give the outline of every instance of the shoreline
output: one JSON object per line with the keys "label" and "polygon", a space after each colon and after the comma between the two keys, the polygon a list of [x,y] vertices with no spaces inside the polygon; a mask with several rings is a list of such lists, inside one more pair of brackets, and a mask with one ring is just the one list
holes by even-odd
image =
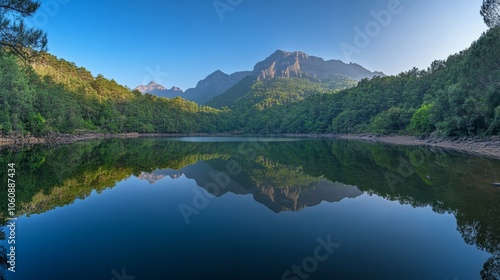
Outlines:
{"label": "shoreline", "polygon": [[232,136],[235,134],[225,133],[181,133],[178,134],[174,133],[121,133],[117,134],[105,133],[88,133],[84,134],[54,134],[40,137],[26,136],[4,136],[0,135],[0,149],[11,148],[17,148],[34,145],[44,145],[48,146],[64,144],[69,144],[81,141],[104,139],[121,138],[143,138],[166,137],[199,137],[222,136]]}
{"label": "shoreline", "polygon": [[[434,147],[479,156],[500,159],[500,136],[495,136],[484,138],[424,138],[413,136],[391,135],[361,134],[284,134],[279,136],[294,137],[351,140],[409,146],[421,146]],[[142,138],[165,137],[205,137],[228,136],[242,136],[241,134],[227,133],[196,133],[186,134],[164,133],[146,133],[142,134],[138,133],[107,134],[103,133],[88,133],[86,134],[54,134],[42,137],[38,137],[0,136],[0,149],[11,148],[17,148],[34,145],[45,145],[49,146],[63,144],[68,144],[83,141],[100,139],[123,138]],[[279,135],[265,135],[269,137]]]}
{"label": "shoreline", "polygon": [[287,136],[297,136],[309,138],[340,139],[389,144],[389,145],[410,146],[422,146],[438,148],[472,155],[497,159],[500,159],[500,136],[495,136],[484,138],[469,138],[465,137],[459,138],[430,138],[432,137],[423,138],[414,136],[392,135],[360,134],[338,134],[298,135],[287,134]]}

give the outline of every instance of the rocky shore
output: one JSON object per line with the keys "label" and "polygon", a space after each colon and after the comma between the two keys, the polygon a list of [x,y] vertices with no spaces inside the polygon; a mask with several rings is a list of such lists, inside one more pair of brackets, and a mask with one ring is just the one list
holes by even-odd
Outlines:
{"label": "rocky shore", "polygon": [[73,143],[79,141],[90,140],[95,139],[118,138],[136,138],[141,135],[137,133],[121,134],[113,134],[91,133],[85,134],[53,134],[41,137],[25,136],[0,136],[0,148],[16,147],[20,147],[28,145],[41,144],[47,145],[64,144]]}
{"label": "rocky shore", "polygon": [[159,133],[149,133],[145,134],[133,133],[113,134],[94,133],[87,133],[83,134],[52,134],[41,137],[25,136],[0,136],[0,149],[13,148],[19,148],[24,146],[35,145],[39,144],[49,146],[63,144],[67,144],[81,141],[97,139],[122,138],[141,138],[164,137],[197,137],[220,136],[231,136],[231,134],[224,133],[218,134],[201,133],[191,134],[181,134]]}
{"label": "rocky shore", "polygon": [[464,153],[492,158],[500,159],[500,136],[496,136],[485,138],[422,138],[411,136],[392,136],[368,134],[353,134],[331,135],[326,135],[301,135],[306,137],[323,138],[329,138],[353,140],[376,142],[396,145],[419,146],[426,146],[435,147],[447,150],[451,150]]}
{"label": "rocky shore", "polygon": [[[319,138],[342,139],[385,143],[396,145],[426,146],[435,147],[443,149],[456,151],[464,153],[493,158],[500,159],[500,136],[496,136],[485,138],[422,138],[410,136],[390,136],[370,134],[344,134],[340,135],[332,134],[289,134],[284,136],[296,137]],[[0,137],[0,149],[38,144],[50,145],[65,144],[80,141],[96,139],[119,138],[159,137],[186,137],[231,136],[232,134],[225,133],[217,134],[209,134],[205,133],[193,134],[141,134],[137,133],[117,134],[88,133],[86,134],[54,134],[42,137],[21,137],[17,136],[5,137]]]}

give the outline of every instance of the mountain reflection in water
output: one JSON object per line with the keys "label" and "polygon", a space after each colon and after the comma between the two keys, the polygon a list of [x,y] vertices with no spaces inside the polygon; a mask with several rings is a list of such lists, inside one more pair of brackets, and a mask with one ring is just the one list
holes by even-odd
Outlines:
{"label": "mountain reflection in water", "polygon": [[[500,275],[500,188],[493,187],[493,182],[500,182],[500,161],[420,147],[403,147],[353,141],[337,140],[266,139],[262,142],[257,139],[233,138],[226,142],[224,138],[196,140],[185,138],[181,139],[119,139],[92,141],[65,145],[50,149],[37,146],[16,151],[2,150],[0,161],[3,167],[14,161],[19,168],[17,199],[17,213],[20,217],[46,213],[54,209],[72,204],[77,200],[85,200],[94,192],[101,193],[105,190],[114,188],[118,182],[134,177],[147,181],[152,185],[163,184],[168,177],[174,181],[184,178],[194,181],[199,186],[216,197],[223,197],[227,194],[248,195],[275,213],[298,211],[317,206],[324,202],[333,203],[367,194],[419,208],[428,206],[436,213],[450,213],[456,218],[457,228],[465,242],[491,254],[491,258],[485,263],[481,272],[476,273],[484,279],[499,279]],[[228,182],[215,193],[213,188],[209,187],[217,174],[228,178]],[[0,213],[5,224],[7,216],[7,203],[0,203]],[[228,165],[239,170],[232,175],[228,170]],[[7,201],[7,193],[2,191],[0,201]],[[0,177],[4,183],[7,175],[2,173]]]}

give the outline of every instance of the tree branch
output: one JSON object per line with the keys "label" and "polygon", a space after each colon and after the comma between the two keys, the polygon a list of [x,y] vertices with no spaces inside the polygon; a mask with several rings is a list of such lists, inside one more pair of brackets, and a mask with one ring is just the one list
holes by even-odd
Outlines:
{"label": "tree branch", "polygon": [[25,9],[23,9],[11,6],[12,5],[1,5],[0,3],[0,9],[9,10],[14,11],[19,13],[23,16],[29,16],[35,12],[37,7],[33,9],[33,7],[29,7]]}

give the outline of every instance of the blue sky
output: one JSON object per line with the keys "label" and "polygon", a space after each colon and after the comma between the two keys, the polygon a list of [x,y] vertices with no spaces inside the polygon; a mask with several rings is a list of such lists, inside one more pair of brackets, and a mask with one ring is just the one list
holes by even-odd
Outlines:
{"label": "blue sky", "polygon": [[81,0],[42,0],[42,6],[35,17],[31,19],[32,24],[47,31],[49,39],[49,52],[90,70],[94,75],[101,74],[131,88],[153,79],[167,87],[178,86],[185,90],[195,86],[197,82],[217,69],[229,73],[245,70],[252,70],[255,63],[264,59],[278,49],[289,51],[301,51],[327,59],[339,59],[345,62],[355,62],[373,71],[382,71],[387,74],[396,74],[410,69],[415,66],[424,69],[435,59],[444,59],[449,55],[465,49],[487,29],[479,13],[481,0],[246,0],[192,0],[164,1],[144,0],[139,1]]}

